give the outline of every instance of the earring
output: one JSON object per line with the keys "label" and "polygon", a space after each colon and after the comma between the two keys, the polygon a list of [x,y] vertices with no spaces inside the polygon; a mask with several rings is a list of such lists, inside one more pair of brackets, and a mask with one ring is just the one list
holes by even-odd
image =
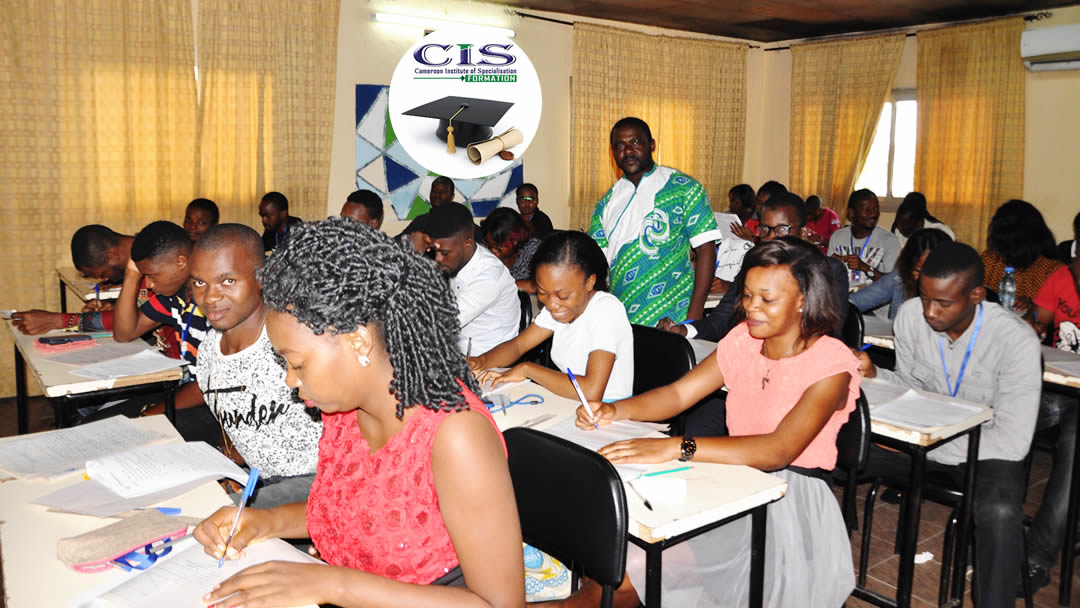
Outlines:
{"label": "earring", "polygon": [[357,358],[358,363],[363,367],[367,367],[370,363],[370,358],[365,355],[358,355]]}
{"label": "earring", "polygon": [[803,312],[803,308],[800,308],[798,312],[801,313]]}

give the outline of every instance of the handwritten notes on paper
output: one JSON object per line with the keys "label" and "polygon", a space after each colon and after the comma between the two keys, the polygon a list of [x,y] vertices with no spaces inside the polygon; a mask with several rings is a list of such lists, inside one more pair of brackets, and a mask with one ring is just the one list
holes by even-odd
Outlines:
{"label": "handwritten notes on paper", "polygon": [[143,428],[123,416],[116,416],[107,419],[75,427],[13,438],[0,442],[0,468],[18,478],[55,478],[71,472],[83,469],[87,461],[162,440],[165,436]]}
{"label": "handwritten notes on paper", "polygon": [[[153,373],[181,366],[185,363],[181,360],[172,359],[158,352],[149,350],[143,350],[135,354],[123,357],[99,362],[70,371],[75,375],[95,380],[104,380]],[[95,353],[96,348],[80,352]]]}
{"label": "handwritten notes on paper", "polygon": [[86,462],[86,469],[89,477],[125,499],[141,496],[202,480],[229,478],[242,484],[249,476],[231,460],[205,442],[189,442],[182,444],[176,443],[141,447]]}

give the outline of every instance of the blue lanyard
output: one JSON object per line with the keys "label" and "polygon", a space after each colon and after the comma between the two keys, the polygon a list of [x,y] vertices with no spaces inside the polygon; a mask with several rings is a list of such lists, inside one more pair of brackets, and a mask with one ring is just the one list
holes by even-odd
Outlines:
{"label": "blue lanyard", "polygon": [[960,388],[963,377],[970,357],[981,328],[983,311],[982,304],[980,303],[974,331],[968,343],[957,379],[955,387],[952,386],[948,367],[946,363],[943,342],[939,336],[939,350],[945,375],[947,389],[951,397],[956,397]]}
{"label": "blue lanyard", "polygon": [[188,314],[185,326],[181,334],[180,343],[180,353],[182,359],[186,353],[187,340],[193,315],[196,307],[194,303],[192,303],[190,312]]}
{"label": "blue lanyard", "polygon": [[[864,251],[868,244],[868,243],[872,236],[873,232],[871,232],[866,238],[863,244],[856,255],[857,258],[861,259]],[[853,238],[853,232],[849,237],[850,248],[853,254],[855,250]],[[854,280],[858,281],[860,277],[860,273],[857,269],[854,273]]]}

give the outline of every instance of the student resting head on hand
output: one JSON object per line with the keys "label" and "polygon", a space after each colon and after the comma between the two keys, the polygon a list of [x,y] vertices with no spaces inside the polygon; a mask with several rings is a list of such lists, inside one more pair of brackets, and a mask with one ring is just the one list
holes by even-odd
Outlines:
{"label": "student resting head on hand", "polygon": [[[250,543],[268,537],[310,537],[328,566],[276,562],[252,567],[228,579],[205,597],[204,601],[253,606],[258,598],[272,597],[275,605],[321,604],[383,606],[476,604],[523,607],[525,601],[520,527],[501,434],[475,392],[478,388],[458,347],[456,310],[447,280],[430,261],[383,234],[349,218],[336,218],[298,225],[268,260],[261,275],[270,341],[287,363],[286,382],[308,406],[322,411],[324,430],[319,446],[317,475],[307,502],[266,509],[246,508],[226,557],[234,557]],[[228,506],[198,525],[195,535],[208,554],[220,557],[236,511]]]}
{"label": "student resting head on hand", "polygon": [[[607,262],[600,247],[586,234],[574,231],[557,231],[545,238],[532,259],[538,297],[545,307],[532,324],[516,337],[479,356],[470,358],[469,363],[482,381],[495,385],[528,379],[563,397],[576,399],[576,393],[566,373],[568,368],[573,371],[587,398],[611,400],[631,396],[633,383],[633,335],[624,307],[619,300],[607,291]],[[557,371],[529,362],[515,364],[523,355],[550,337],[552,341],[551,355]],[[511,366],[505,373],[487,368]]]}
{"label": "student resting head on hand", "polygon": [[[618,441],[599,450],[613,463],[660,463],[676,460],[746,465],[775,473],[789,483],[785,499],[769,506],[766,571],[784,572],[766,583],[765,606],[841,606],[855,585],[847,531],[834,495],[822,477],[836,465],[836,435],[854,409],[860,386],[857,360],[842,342],[827,335],[835,326],[837,305],[831,269],[818,248],[794,237],[783,237],[760,244],[747,253],[735,287],[742,296],[736,313],[744,320],[719,342],[716,352],[675,383],[613,404],[593,402],[594,418],[581,406],[576,423],[582,430],[617,419],[659,421],[675,416],[726,385],[729,390],[726,401],[729,437],[680,437]],[[749,518],[742,518],[689,541],[685,563],[664,568],[663,592],[666,602],[681,590],[694,589],[699,605],[734,606],[747,604],[745,580],[749,566]],[[628,552],[628,577],[621,590],[644,588],[644,553],[631,545]],[[693,605],[689,598],[672,602],[677,606]]]}

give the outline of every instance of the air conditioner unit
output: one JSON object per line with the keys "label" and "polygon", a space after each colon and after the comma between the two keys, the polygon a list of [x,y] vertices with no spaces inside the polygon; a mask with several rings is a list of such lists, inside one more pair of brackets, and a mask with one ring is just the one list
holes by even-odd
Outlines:
{"label": "air conditioner unit", "polygon": [[1067,25],[1024,31],[1021,38],[1021,53],[1026,67],[1031,71],[1080,70],[1080,24]]}

